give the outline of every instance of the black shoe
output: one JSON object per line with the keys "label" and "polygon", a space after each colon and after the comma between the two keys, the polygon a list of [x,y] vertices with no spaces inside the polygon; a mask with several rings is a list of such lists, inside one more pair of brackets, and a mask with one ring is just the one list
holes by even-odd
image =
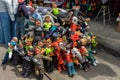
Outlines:
{"label": "black shoe", "polygon": [[39,80],[43,80],[43,74],[40,74],[39,76]]}
{"label": "black shoe", "polygon": [[24,70],[22,70],[21,76],[24,76],[26,71]]}
{"label": "black shoe", "polygon": [[39,80],[39,75],[36,75],[36,79]]}
{"label": "black shoe", "polygon": [[73,78],[74,76],[72,73],[71,77]]}
{"label": "black shoe", "polygon": [[28,77],[30,73],[29,72],[25,72],[24,77],[24,78]]}

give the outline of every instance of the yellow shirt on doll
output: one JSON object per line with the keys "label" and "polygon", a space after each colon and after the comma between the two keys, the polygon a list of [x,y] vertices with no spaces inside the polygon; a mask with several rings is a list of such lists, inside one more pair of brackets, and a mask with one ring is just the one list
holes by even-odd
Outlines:
{"label": "yellow shirt on doll", "polygon": [[45,30],[49,30],[52,25],[52,23],[50,22],[44,22],[44,26]]}
{"label": "yellow shirt on doll", "polygon": [[60,12],[59,13],[59,8],[53,8],[53,11],[52,11],[54,15],[58,15]]}

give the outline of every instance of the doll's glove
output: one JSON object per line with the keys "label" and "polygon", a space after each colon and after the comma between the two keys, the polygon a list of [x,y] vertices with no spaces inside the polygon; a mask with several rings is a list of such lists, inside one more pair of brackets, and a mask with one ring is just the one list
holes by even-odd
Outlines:
{"label": "doll's glove", "polygon": [[14,53],[10,52],[9,53],[9,59],[13,58],[12,57],[12,54]]}

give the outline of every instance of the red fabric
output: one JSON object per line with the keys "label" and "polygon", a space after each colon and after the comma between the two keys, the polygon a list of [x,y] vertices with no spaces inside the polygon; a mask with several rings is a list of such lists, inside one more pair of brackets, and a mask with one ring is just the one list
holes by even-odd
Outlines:
{"label": "red fabric", "polygon": [[73,23],[72,22],[70,28],[71,26],[71,31],[73,31],[73,32],[77,30],[77,29],[81,29],[79,28],[81,27]]}
{"label": "red fabric", "polygon": [[23,0],[18,0],[18,3],[23,3],[25,1]]}
{"label": "red fabric", "polygon": [[72,35],[71,34],[71,39],[74,41],[76,41],[80,39],[79,36],[80,35],[76,33]]}
{"label": "red fabric", "polygon": [[66,61],[67,63],[72,62],[73,62],[72,59],[72,54],[66,54]]}

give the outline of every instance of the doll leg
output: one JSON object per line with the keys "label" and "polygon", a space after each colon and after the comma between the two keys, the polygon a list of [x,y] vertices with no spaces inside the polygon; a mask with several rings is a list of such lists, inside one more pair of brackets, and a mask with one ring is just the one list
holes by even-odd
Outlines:
{"label": "doll leg", "polygon": [[68,76],[71,77],[72,75],[71,66],[69,66],[69,63],[67,69],[68,67]]}
{"label": "doll leg", "polygon": [[9,53],[6,52],[6,53],[2,62],[2,65],[6,64],[9,59]]}
{"label": "doll leg", "polygon": [[52,35],[54,31],[50,30],[46,35],[45,38],[47,39]]}
{"label": "doll leg", "polygon": [[71,62],[71,70],[73,75],[77,74],[76,73],[73,62]]}
{"label": "doll leg", "polygon": [[30,75],[31,69],[29,64],[26,68],[26,73],[25,71],[24,77],[26,77]]}

